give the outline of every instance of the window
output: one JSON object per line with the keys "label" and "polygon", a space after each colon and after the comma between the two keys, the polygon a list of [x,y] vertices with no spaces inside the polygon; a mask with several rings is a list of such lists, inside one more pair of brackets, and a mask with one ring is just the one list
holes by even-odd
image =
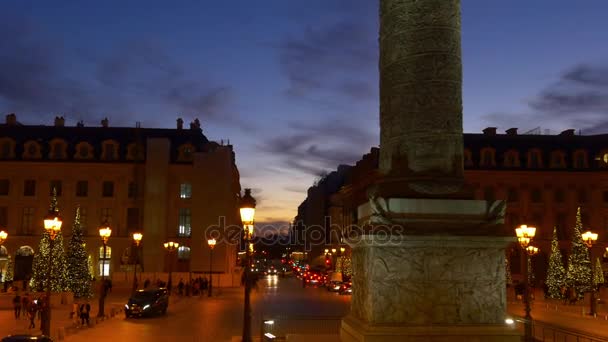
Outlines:
{"label": "window", "polygon": [[53,196],[53,192],[54,188],[56,190],[56,194],[57,196],[61,196],[62,194],[62,182],[59,180],[51,180],[49,184],[50,185],[49,194],[51,196]]}
{"label": "window", "polygon": [[4,138],[0,144],[0,159],[13,159],[14,157],[14,142],[9,138]]}
{"label": "window", "polygon": [[193,160],[193,154],[195,150],[193,146],[189,144],[184,144],[179,147],[178,152],[178,161],[185,162],[189,162]]}
{"label": "window", "polygon": [[23,157],[25,159],[39,159],[41,158],[40,147],[38,143],[34,141],[29,141],[24,144],[24,148]]}
{"label": "window", "polygon": [[110,246],[106,246],[105,249],[105,256],[104,253],[104,247],[102,246],[103,247],[99,247],[99,274],[102,275],[106,276],[110,274],[111,254],[112,250]]}
{"label": "window", "polygon": [[0,208],[0,227],[4,228],[8,226],[8,208],[7,206],[3,206],[1,207]]}
{"label": "window", "polygon": [[21,233],[25,235],[29,235],[33,233],[33,228],[34,208],[30,207],[25,207],[27,208],[23,208],[22,214],[22,218]]}
{"label": "window", "polygon": [[185,199],[190,199],[192,195],[192,187],[190,183],[184,183],[180,184],[180,198]]}
{"label": "window", "polygon": [[536,150],[533,150],[528,152],[528,168],[541,168],[542,166],[542,161],[540,151]]}
{"label": "window", "polygon": [[131,143],[128,147],[127,160],[136,161],[140,161],[144,160],[144,150],[142,145],[141,144]]}
{"label": "window", "polygon": [[36,181],[34,180],[25,180],[24,183],[24,191],[23,195],[26,196],[35,196],[36,192]]}
{"label": "window", "polygon": [[565,156],[563,152],[559,151],[553,151],[551,154],[551,168],[564,168],[566,167],[565,162]]}
{"label": "window", "polygon": [[103,181],[102,186],[102,197],[113,197],[114,195],[114,182],[110,181]]}
{"label": "window", "polygon": [[519,155],[517,151],[511,150],[505,153],[504,162],[504,166],[507,167],[518,167],[520,166]]}
{"label": "window", "polygon": [[132,181],[133,182],[129,182],[128,187],[128,198],[135,199],[137,196],[138,190],[137,183]]}
{"label": "window", "polygon": [[76,148],[76,152],[74,156],[75,159],[79,159],[83,160],[84,159],[92,159],[93,157],[93,148],[89,143],[85,142],[81,142],[77,144]]}
{"label": "window", "polygon": [[577,192],[577,198],[579,203],[587,203],[588,201],[588,193],[586,189],[579,189]]}
{"label": "window", "polygon": [[66,157],[66,145],[63,141],[53,139],[55,140],[51,142],[50,146],[50,150],[49,159],[65,159]]}
{"label": "window", "polygon": [[103,143],[102,159],[108,161],[113,161],[118,160],[118,147],[117,143],[116,143],[112,141],[107,141]]}
{"label": "window", "polygon": [[531,202],[536,203],[541,203],[542,201],[542,193],[540,189],[536,188],[531,190]]}
{"label": "window", "polygon": [[489,148],[485,148],[481,150],[481,166],[484,167],[491,167],[495,166],[494,151],[493,149]]}
{"label": "window", "polygon": [[603,201],[604,203],[608,203],[608,191],[603,191]]}
{"label": "window", "polygon": [[76,184],[76,196],[79,197],[87,197],[88,195],[88,181],[78,181]]}
{"label": "window", "polygon": [[178,232],[178,236],[183,237],[190,237],[191,235],[191,210],[188,208],[180,208],[179,211],[179,219]]}
{"label": "window", "polygon": [[472,155],[471,151],[467,149],[465,149],[464,152],[464,165],[467,167],[471,167],[473,166]]}
{"label": "window", "polygon": [[139,208],[127,208],[127,229],[129,233],[132,233],[140,230],[140,223],[139,221],[140,217],[140,213]]}
{"label": "window", "polygon": [[191,249],[190,247],[184,246],[180,246],[179,248],[178,246],[177,256],[179,260],[186,260],[190,259]]}
{"label": "window", "polygon": [[555,202],[560,203],[564,203],[565,201],[565,193],[563,189],[556,189],[554,194],[554,198]]}
{"label": "window", "polygon": [[587,155],[586,151],[582,150],[580,151],[576,151],[574,155],[574,168],[579,169],[586,168],[587,166]]}
{"label": "window", "polygon": [[566,240],[567,238],[566,233],[567,227],[566,223],[567,221],[567,217],[565,213],[557,213],[555,217],[555,226],[558,240]]}
{"label": "window", "polygon": [[102,208],[101,211],[101,222],[107,221],[109,223],[113,222],[112,221],[112,209],[110,208]]}
{"label": "window", "polygon": [[9,195],[10,181],[7,179],[0,179],[0,195],[4,196]]}
{"label": "window", "polygon": [[82,207],[80,209],[80,225],[84,236],[88,236],[88,232],[87,223],[88,218],[87,213],[87,209]]}
{"label": "window", "polygon": [[515,202],[519,201],[519,194],[516,188],[510,188],[508,189],[507,198],[508,202]]}

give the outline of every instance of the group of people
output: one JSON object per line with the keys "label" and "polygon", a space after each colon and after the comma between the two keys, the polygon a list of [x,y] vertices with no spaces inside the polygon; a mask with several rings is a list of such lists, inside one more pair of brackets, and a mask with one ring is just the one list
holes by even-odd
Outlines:
{"label": "group of people", "polygon": [[194,295],[192,296],[201,295],[206,290],[207,290],[209,286],[209,282],[207,277],[198,277],[193,279],[189,282],[185,282],[181,278],[177,286],[178,290],[178,294],[181,296],[185,295],[187,296]]}
{"label": "group of people", "polygon": [[35,319],[41,320],[47,304],[45,296],[41,296],[36,299],[31,299],[29,293],[26,293],[21,297],[17,291],[13,299],[13,303],[14,313],[15,319],[22,319],[31,321],[28,328],[33,330],[35,327]]}
{"label": "group of people", "polygon": [[87,327],[90,323],[89,318],[90,320],[90,315],[91,307],[89,302],[84,302],[79,304],[76,300],[73,304],[72,311],[70,314],[70,318],[72,319],[76,318],[76,322],[80,321],[80,325],[85,325],[86,322]]}

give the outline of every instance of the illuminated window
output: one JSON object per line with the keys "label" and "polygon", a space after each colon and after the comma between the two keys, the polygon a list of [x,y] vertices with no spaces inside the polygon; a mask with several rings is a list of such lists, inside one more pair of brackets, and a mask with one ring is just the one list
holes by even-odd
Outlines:
{"label": "illuminated window", "polygon": [[192,187],[190,183],[184,183],[180,184],[180,198],[184,199],[188,199],[192,197]]}
{"label": "illuminated window", "polygon": [[111,255],[111,247],[106,245],[105,250],[105,256],[104,253],[104,247],[102,246],[100,247],[99,248],[99,265],[98,272],[99,270],[99,275],[103,275],[106,276],[110,275]]}
{"label": "illuminated window", "polygon": [[179,213],[178,236],[183,237],[190,237],[191,235],[191,212],[190,208],[181,208],[180,207],[179,212]]}
{"label": "illuminated window", "polygon": [[190,259],[191,252],[191,248],[186,246],[179,246],[177,252],[177,256],[179,260],[186,260]]}

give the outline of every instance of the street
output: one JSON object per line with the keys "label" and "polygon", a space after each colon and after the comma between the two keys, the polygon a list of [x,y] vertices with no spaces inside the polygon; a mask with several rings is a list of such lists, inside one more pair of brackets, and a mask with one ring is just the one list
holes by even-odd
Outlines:
{"label": "street", "polygon": [[[240,336],[242,332],[243,310],[243,288],[220,288],[211,299],[206,296],[192,298],[173,296],[167,315],[147,318],[133,319],[119,318],[105,322],[94,328],[82,331],[67,337],[65,341],[107,341],[118,338],[122,341],[165,341],[169,340],[190,341],[230,341],[233,336]],[[299,280],[294,278],[282,279],[276,277],[260,278],[257,290],[252,290],[252,336],[258,336],[263,326],[262,318],[274,320],[276,327],[270,327],[276,330],[282,323],[297,322],[300,331],[308,326],[321,334],[323,330],[334,329],[341,316],[345,315],[349,310],[350,296],[343,296],[328,291],[324,288],[302,288]],[[314,318],[324,316],[329,319],[312,320],[312,325],[302,322],[302,317]],[[283,324],[281,328],[288,328],[288,324]]]}

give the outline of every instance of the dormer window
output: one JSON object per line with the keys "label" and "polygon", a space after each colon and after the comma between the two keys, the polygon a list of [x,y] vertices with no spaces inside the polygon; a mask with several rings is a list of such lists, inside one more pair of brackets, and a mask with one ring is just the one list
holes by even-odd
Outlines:
{"label": "dormer window", "polygon": [[140,161],[144,160],[144,150],[142,145],[140,144],[132,143],[128,145],[127,152],[127,160],[133,161],[138,160],[136,161]]}
{"label": "dormer window", "polygon": [[66,151],[67,147],[67,145],[64,140],[60,139],[53,139],[50,143],[49,159],[66,159],[67,155]]}
{"label": "dormer window", "polygon": [[102,160],[109,161],[114,161],[118,160],[118,145],[119,144],[114,141],[104,141],[102,145]]}
{"label": "dormer window", "polygon": [[574,153],[573,163],[574,161],[574,168],[579,169],[583,169],[588,167],[587,158],[587,152],[584,150],[579,150]]}
{"label": "dormer window", "polygon": [[505,152],[504,161],[504,166],[507,167],[519,167],[520,165],[519,155],[518,151],[512,150]]}
{"label": "dormer window", "polygon": [[464,163],[465,167],[471,167],[473,166],[472,155],[471,151],[469,149],[465,149],[464,152]]}
{"label": "dormer window", "polygon": [[76,145],[76,151],[74,157],[74,159],[86,160],[87,159],[93,159],[93,147],[87,142],[81,142]]}
{"label": "dormer window", "polygon": [[29,141],[24,144],[23,160],[24,159],[40,159],[42,158],[40,145],[35,141]]}
{"label": "dormer window", "polygon": [[604,168],[608,168],[608,150],[605,150],[600,153],[598,158],[595,159],[598,160],[599,164],[600,167]]}
{"label": "dormer window", "polygon": [[551,168],[565,168],[566,166],[565,160],[565,156],[564,152],[560,151],[553,151],[551,154],[551,165],[550,163]]}
{"label": "dormer window", "polygon": [[14,159],[15,155],[14,151],[15,143],[12,139],[8,138],[4,138],[0,140],[0,159]]}
{"label": "dormer window", "polygon": [[479,166],[486,167],[494,167],[496,166],[495,159],[495,150],[491,148],[485,148],[481,150],[481,165]]}
{"label": "dormer window", "polygon": [[178,154],[178,161],[185,162],[191,162],[193,159],[193,155],[195,151],[194,147],[190,144],[184,144],[179,147]]}
{"label": "dormer window", "polygon": [[528,163],[527,167],[530,168],[541,168],[542,166],[542,160],[540,151],[536,149],[535,149],[528,152]]}

